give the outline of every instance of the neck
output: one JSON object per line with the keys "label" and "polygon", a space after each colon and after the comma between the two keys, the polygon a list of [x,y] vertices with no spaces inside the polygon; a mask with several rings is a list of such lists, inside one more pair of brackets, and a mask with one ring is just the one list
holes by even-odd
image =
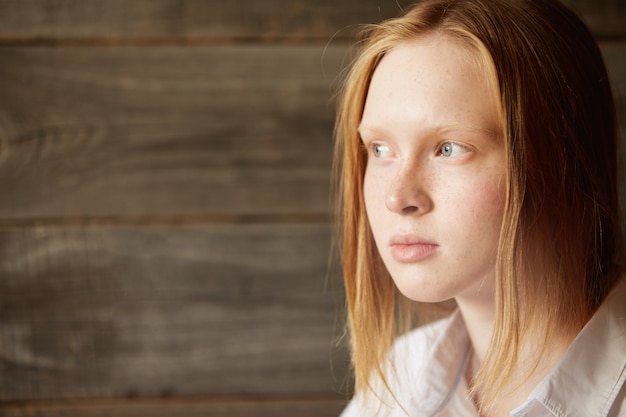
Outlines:
{"label": "neck", "polygon": [[[513,373],[510,380],[503,389],[504,395],[500,396],[490,415],[497,416],[509,415],[510,412],[524,402],[538,383],[546,376],[564,353],[575,336],[575,334],[562,340],[550,340],[550,347],[541,358],[536,357],[539,353],[538,347],[543,344],[543,340],[526,340],[520,345],[516,364],[514,364]],[[494,300],[472,298],[468,299],[458,297],[456,301],[464,320],[465,324],[473,350],[472,356],[467,366],[466,377],[469,386],[472,386],[479,368],[485,360],[490,345],[494,330],[495,304]],[[474,399],[475,404],[480,404],[480,393],[476,391]]]}
{"label": "neck", "polygon": [[482,363],[487,353],[493,332],[494,309],[491,306],[479,305],[458,300],[457,303],[465,324],[470,341],[472,344],[474,360]]}
{"label": "neck", "polygon": [[493,329],[495,310],[494,303],[485,302],[482,300],[469,300],[457,298],[457,303],[464,320],[465,324],[473,350],[473,360],[479,364],[483,362],[490,344],[493,333]]}

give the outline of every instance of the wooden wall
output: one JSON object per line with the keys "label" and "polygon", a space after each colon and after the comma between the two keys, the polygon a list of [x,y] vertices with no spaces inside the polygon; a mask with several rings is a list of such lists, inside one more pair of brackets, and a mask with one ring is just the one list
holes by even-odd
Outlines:
{"label": "wooden wall", "polygon": [[[328,194],[334,103],[331,96],[355,26],[397,14],[396,0],[0,0],[0,416],[336,416],[345,403],[347,356],[341,336],[341,293],[338,285],[326,285],[330,238]],[[616,89],[622,123],[626,127],[626,5],[620,0],[569,0],[591,26],[602,45]]]}

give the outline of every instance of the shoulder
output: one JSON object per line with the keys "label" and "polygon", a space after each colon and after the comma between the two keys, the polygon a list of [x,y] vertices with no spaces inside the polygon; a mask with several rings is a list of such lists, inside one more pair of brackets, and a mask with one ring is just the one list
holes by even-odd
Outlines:
{"label": "shoulder", "polygon": [[368,394],[358,393],[343,412],[342,417],[353,417],[367,415],[402,416],[422,416],[421,412],[414,407],[416,398],[425,398],[423,393],[424,387],[432,385],[433,360],[436,360],[438,350],[445,344],[451,330],[459,319],[456,313],[451,316],[417,328],[397,338],[389,354],[384,370],[384,375],[388,388],[379,376],[370,381],[371,390]]}
{"label": "shoulder", "polygon": [[410,364],[415,365],[425,364],[439,345],[443,342],[446,337],[449,330],[454,324],[457,318],[455,313],[450,316],[416,328],[396,339],[390,353],[389,362],[394,365],[406,365]]}
{"label": "shoulder", "polygon": [[579,334],[561,359],[548,375],[537,387],[531,398],[552,409],[558,409],[562,415],[574,416],[605,415],[622,415],[626,412],[626,302],[626,281],[622,280]]}
{"label": "shoulder", "polygon": [[426,349],[432,346],[434,342],[440,342],[450,328],[462,323],[460,312],[456,311],[446,317],[420,326],[398,337],[394,344],[393,350],[403,349],[407,346],[420,347]]}

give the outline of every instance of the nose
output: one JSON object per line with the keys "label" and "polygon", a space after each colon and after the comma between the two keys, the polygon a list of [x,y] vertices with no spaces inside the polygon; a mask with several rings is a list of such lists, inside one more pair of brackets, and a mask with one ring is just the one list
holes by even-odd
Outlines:
{"label": "nose", "polygon": [[414,166],[401,167],[391,183],[385,201],[387,209],[394,213],[407,215],[416,213],[423,214],[432,209],[433,203],[427,192],[427,182],[422,172]]}

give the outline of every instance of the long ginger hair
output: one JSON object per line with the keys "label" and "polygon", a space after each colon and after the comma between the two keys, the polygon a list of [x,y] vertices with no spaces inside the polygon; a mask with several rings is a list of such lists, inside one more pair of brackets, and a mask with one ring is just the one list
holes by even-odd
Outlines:
{"label": "long ginger hair", "polygon": [[348,324],[357,392],[367,392],[369,380],[376,374],[384,379],[383,366],[395,337],[405,329],[411,306],[400,296],[376,249],[365,212],[362,189],[366,163],[358,131],[371,77],[382,57],[397,45],[437,32],[461,41],[489,78],[500,107],[507,156],[506,203],[496,262],[496,310],[494,331],[488,353],[473,386],[481,391],[482,407],[488,408],[501,393],[501,388],[510,379],[516,359],[528,335],[543,343],[537,362],[552,338],[581,330],[619,279],[618,259],[623,255],[617,187],[617,133],[615,107],[601,52],[585,25],[570,11],[554,0],[426,0],[413,7],[404,15],[364,29],[358,52],[343,83],[336,124],[335,175],[337,180],[340,248],[348,310]]}

